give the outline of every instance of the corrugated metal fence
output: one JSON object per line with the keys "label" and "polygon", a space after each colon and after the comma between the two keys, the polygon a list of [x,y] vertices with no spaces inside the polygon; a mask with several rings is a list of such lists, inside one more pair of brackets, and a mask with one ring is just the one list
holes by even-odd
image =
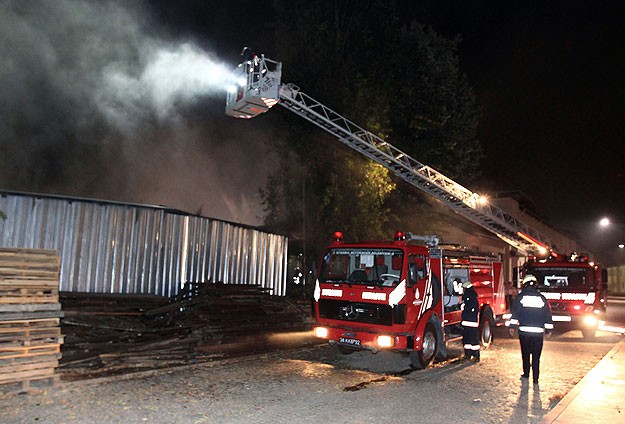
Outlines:
{"label": "corrugated metal fence", "polygon": [[275,295],[285,295],[288,239],[284,236],[263,232],[253,228],[158,207],[85,199],[0,191],[0,208],[8,217],[0,220],[0,247],[42,248],[58,250],[61,255],[60,291],[103,293],[134,293],[174,296],[185,282],[222,282],[226,284],[252,284],[267,288]]}

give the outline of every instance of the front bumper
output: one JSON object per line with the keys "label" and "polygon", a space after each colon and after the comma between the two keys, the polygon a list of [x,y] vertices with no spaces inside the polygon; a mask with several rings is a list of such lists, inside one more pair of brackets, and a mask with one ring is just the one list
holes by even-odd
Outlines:
{"label": "front bumper", "polygon": [[382,350],[394,350],[403,351],[412,350],[414,344],[412,335],[400,333],[380,332],[376,332],[359,329],[348,329],[337,327],[319,325],[314,327],[314,332],[316,336],[327,340],[330,344],[356,350],[368,350],[375,352]]}

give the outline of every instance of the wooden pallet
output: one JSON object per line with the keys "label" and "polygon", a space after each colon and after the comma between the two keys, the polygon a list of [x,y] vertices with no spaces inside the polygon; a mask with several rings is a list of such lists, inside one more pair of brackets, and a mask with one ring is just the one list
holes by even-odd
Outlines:
{"label": "wooden pallet", "polygon": [[60,376],[52,373],[46,373],[41,375],[30,375],[32,376],[23,375],[17,380],[0,384],[0,393],[4,392],[11,393],[30,393],[34,394],[58,385],[60,381]]}
{"label": "wooden pallet", "polygon": [[59,283],[60,257],[56,251],[36,249],[12,249],[0,248],[0,391],[30,391],[36,387],[53,387],[60,379],[55,373],[61,357],[60,348],[64,341],[60,325],[62,314],[59,298]]}
{"label": "wooden pallet", "polygon": [[54,328],[14,329],[0,329],[0,345],[4,343],[20,342],[24,345],[31,345],[36,344],[40,341],[45,340],[49,340],[53,338],[61,338],[61,330],[59,326]]}
{"label": "wooden pallet", "polygon": [[48,280],[37,280],[12,278],[10,279],[0,279],[0,304],[44,303],[59,303],[58,281]]}
{"label": "wooden pallet", "polygon": [[12,277],[33,279],[54,280],[58,281],[60,266],[60,256],[55,250],[33,249],[7,248],[2,248],[0,251],[0,278],[12,278]]}
{"label": "wooden pallet", "polygon": [[61,352],[51,353],[46,355],[30,356],[24,356],[0,358],[0,370],[4,367],[13,366],[28,366],[32,364],[39,363],[43,363],[58,362],[61,358]]}
{"label": "wooden pallet", "polygon": [[58,343],[49,343],[33,346],[24,346],[12,345],[4,343],[0,344],[0,360],[5,359],[25,357],[30,357],[42,355],[46,355],[60,353],[60,342]]}

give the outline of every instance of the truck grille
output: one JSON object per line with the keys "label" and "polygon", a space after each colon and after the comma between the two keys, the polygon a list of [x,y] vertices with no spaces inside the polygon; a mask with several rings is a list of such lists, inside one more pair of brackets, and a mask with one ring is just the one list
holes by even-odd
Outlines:
{"label": "truck grille", "polygon": [[[388,305],[364,303],[335,300],[321,299],[319,302],[319,315],[323,318],[384,325],[392,325],[394,310]],[[395,319],[396,323],[403,323],[405,320],[405,310],[404,305],[397,305],[395,309]]]}

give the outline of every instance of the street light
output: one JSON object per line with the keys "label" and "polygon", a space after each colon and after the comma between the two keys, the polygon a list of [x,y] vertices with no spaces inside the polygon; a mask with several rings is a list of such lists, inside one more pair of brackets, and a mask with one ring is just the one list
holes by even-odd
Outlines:
{"label": "street light", "polygon": [[[611,221],[608,217],[604,217],[599,220],[599,226],[603,228],[614,227],[623,227],[622,225],[616,224]],[[624,248],[625,244],[622,243],[617,246],[620,248]]]}
{"label": "street light", "polygon": [[[625,231],[625,226],[617,222],[613,222],[610,218],[606,217],[602,217],[598,222],[599,227],[601,227],[602,231],[606,230],[607,232],[609,229],[609,234],[604,234],[604,246],[606,241],[612,246],[617,246],[619,250],[625,249],[625,243],[622,242],[622,238]],[[607,251],[615,248],[613,247]]]}

